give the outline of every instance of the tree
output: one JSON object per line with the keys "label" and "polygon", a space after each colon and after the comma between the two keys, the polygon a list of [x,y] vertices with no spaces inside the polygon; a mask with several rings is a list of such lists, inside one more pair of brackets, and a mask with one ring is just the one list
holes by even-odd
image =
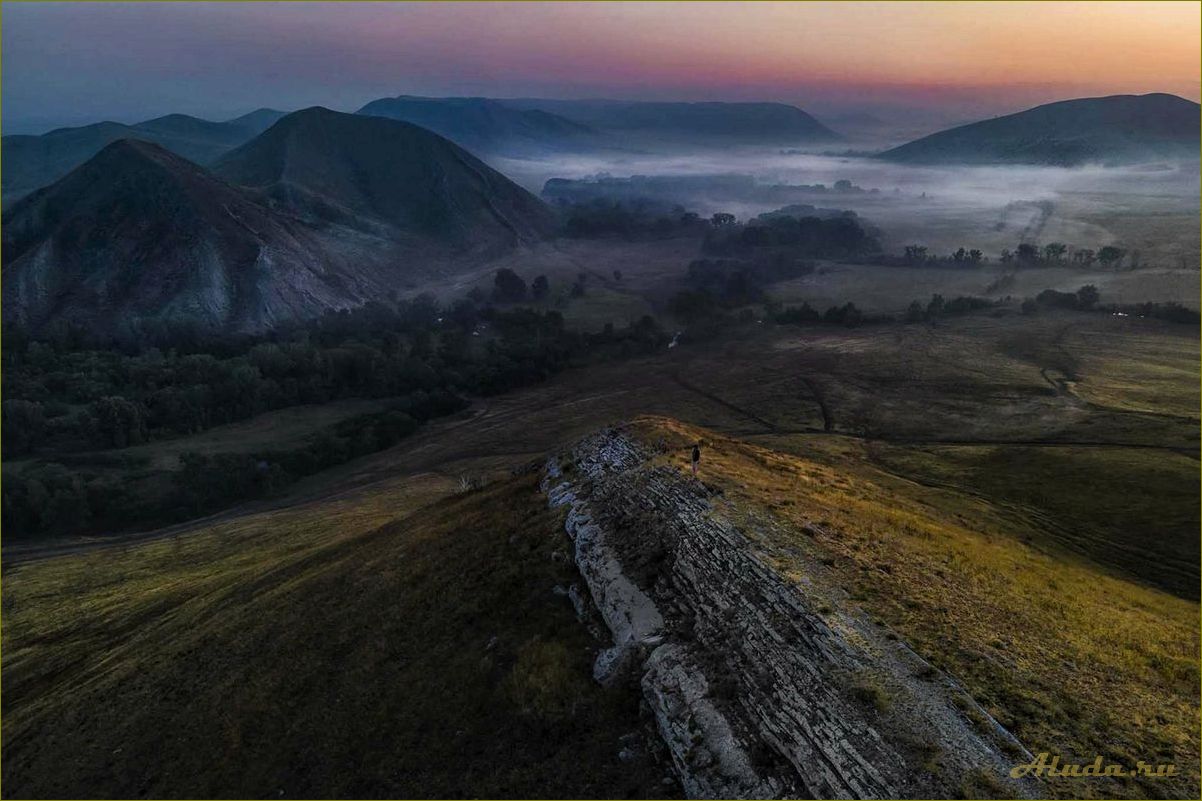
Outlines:
{"label": "tree", "polygon": [[1079,308],[1079,303],[1077,294],[1072,292],[1061,292],[1050,288],[1039,293],[1036,297],[1036,301],[1039,305],[1067,309],[1075,309]]}
{"label": "tree", "polygon": [[904,259],[909,264],[921,264],[926,262],[927,258],[927,247],[918,245],[909,245],[904,247]]}
{"label": "tree", "polygon": [[1049,243],[1043,247],[1045,261],[1052,263],[1058,263],[1062,261],[1064,255],[1067,250],[1067,246],[1062,243]]}
{"label": "tree", "polygon": [[539,301],[545,299],[549,293],[549,282],[545,275],[539,275],[533,281],[530,288],[533,299]]}
{"label": "tree", "polygon": [[587,273],[582,272],[578,274],[576,281],[573,284],[570,291],[571,297],[576,298],[583,297],[585,294],[585,289],[587,278]]}
{"label": "tree", "polygon": [[615,281],[617,282],[621,282],[623,276],[622,271],[618,269],[614,269],[612,274]]}
{"label": "tree", "polygon": [[2,409],[2,426],[4,447],[13,455],[28,453],[40,439],[44,428],[44,411],[41,403],[19,399],[3,400]]}
{"label": "tree", "polygon": [[1107,245],[1099,250],[1097,256],[1098,261],[1105,267],[1117,266],[1126,255],[1126,251],[1119,247]]}
{"label": "tree", "polygon": [[1032,264],[1037,263],[1040,259],[1040,248],[1033,244],[1023,243],[1018,245],[1014,254],[1017,261],[1024,264]]}
{"label": "tree", "polygon": [[926,308],[926,317],[930,319],[934,319],[942,314],[944,310],[945,301],[941,294],[933,294],[931,299]]}
{"label": "tree", "polygon": [[983,259],[983,252],[979,249],[971,249],[969,252],[969,258],[971,262],[975,264],[979,264]]}
{"label": "tree", "polygon": [[[87,526],[91,518],[86,489],[81,478],[60,464],[51,463],[42,465],[36,465],[22,475],[25,486],[22,493],[29,529],[47,532],[78,532]],[[6,497],[6,505],[11,500]]]}
{"label": "tree", "polygon": [[863,313],[853,303],[848,302],[843,309],[843,321],[846,326],[853,327],[860,325],[863,321]]}
{"label": "tree", "polygon": [[715,227],[720,227],[732,225],[736,222],[736,217],[732,214],[720,212],[712,215],[711,220],[711,224]]}
{"label": "tree", "polygon": [[792,307],[782,310],[774,316],[775,321],[782,324],[790,324],[801,325],[815,323],[821,321],[821,315],[817,311],[810,307],[808,303],[804,303],[799,307]]}
{"label": "tree", "polygon": [[105,446],[121,448],[145,442],[147,433],[144,409],[141,405],[120,396],[106,396],[92,403],[89,408],[95,434],[100,443]]}
{"label": "tree", "polygon": [[520,302],[526,298],[527,288],[525,281],[512,270],[508,268],[503,268],[496,271],[494,281],[493,298],[500,302]]}
{"label": "tree", "polygon": [[1091,284],[1082,286],[1077,292],[1077,301],[1078,307],[1084,310],[1090,310],[1097,304],[1100,298],[1100,294],[1096,286]]}
{"label": "tree", "polygon": [[924,309],[920,301],[914,299],[909,306],[906,313],[906,322],[918,322],[924,320]]}
{"label": "tree", "polygon": [[831,306],[825,313],[822,318],[823,322],[829,324],[842,324],[848,327],[855,327],[861,324],[863,320],[863,314],[852,302],[848,302],[842,307]]}

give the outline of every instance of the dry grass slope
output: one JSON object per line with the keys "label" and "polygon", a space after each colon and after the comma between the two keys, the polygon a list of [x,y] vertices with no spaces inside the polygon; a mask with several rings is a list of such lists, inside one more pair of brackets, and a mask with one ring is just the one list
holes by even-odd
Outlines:
{"label": "dry grass slope", "polygon": [[767,513],[782,525],[762,530],[775,546],[798,555],[778,566],[802,578],[809,565],[822,564],[861,607],[907,639],[924,657],[958,677],[969,692],[1033,752],[1046,751],[1086,765],[1097,755],[1129,766],[1139,760],[1176,763],[1180,775],[1174,779],[1114,780],[1061,780],[1048,789],[1056,795],[1086,797],[1193,797],[1198,794],[1199,604],[1117,577],[1067,553],[1046,552],[1027,546],[1023,520],[971,497],[949,500],[950,493],[903,482],[866,464],[850,442],[842,449],[827,443],[811,458],[788,455],[663,418],[642,418],[635,428],[648,443],[667,442],[671,460],[684,469],[689,444],[703,440],[703,479],[710,488],[754,513]]}
{"label": "dry grass slope", "polygon": [[4,795],[14,797],[402,797],[663,796],[674,792],[649,756],[620,762],[621,736],[640,729],[636,691],[595,687],[590,663],[597,645],[553,587],[571,580],[575,570],[550,556],[564,547],[561,519],[548,510],[532,475],[421,506],[446,489],[438,480],[418,488],[384,486],[374,495],[244,518],[183,537],[18,566],[4,577]]}

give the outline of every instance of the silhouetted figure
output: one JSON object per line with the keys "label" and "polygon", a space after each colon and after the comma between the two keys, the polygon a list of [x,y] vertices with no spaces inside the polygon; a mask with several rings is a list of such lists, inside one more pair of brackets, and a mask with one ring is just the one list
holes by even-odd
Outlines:
{"label": "silhouetted figure", "polygon": [[694,476],[697,476],[700,458],[700,448],[699,443],[694,445],[691,456],[692,472]]}

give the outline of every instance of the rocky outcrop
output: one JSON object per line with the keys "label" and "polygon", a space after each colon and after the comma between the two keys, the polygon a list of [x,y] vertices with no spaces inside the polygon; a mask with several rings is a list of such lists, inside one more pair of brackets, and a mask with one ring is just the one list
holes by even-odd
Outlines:
{"label": "rocky outcrop", "polygon": [[1021,797],[1040,795],[1039,785],[1009,779],[1008,768],[1030,755],[950,678],[933,668],[897,638],[825,589],[821,566],[788,580],[772,567],[773,559],[743,529],[750,525],[775,525],[733,508],[621,430],[606,430],[587,438],[547,464],[544,488],[552,505],[569,507],[565,527],[573,541],[577,565],[613,641],[595,660],[595,677],[607,683],[635,670],[683,788],[690,797],[937,798],[963,793]]}

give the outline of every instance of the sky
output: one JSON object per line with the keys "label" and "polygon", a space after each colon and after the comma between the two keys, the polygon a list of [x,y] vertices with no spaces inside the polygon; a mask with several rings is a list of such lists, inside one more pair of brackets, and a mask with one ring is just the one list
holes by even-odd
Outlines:
{"label": "sky", "polygon": [[0,125],[7,134],[108,119],[132,122],[175,111],[220,120],[263,106],[288,110],[317,104],[351,112],[373,98],[400,94],[689,100],[776,100],[830,115],[859,111],[965,121],[1069,97],[1162,91],[1198,100],[1201,26],[1198,2],[857,2],[751,3],[607,2],[453,3],[4,3],[0,12]]}

